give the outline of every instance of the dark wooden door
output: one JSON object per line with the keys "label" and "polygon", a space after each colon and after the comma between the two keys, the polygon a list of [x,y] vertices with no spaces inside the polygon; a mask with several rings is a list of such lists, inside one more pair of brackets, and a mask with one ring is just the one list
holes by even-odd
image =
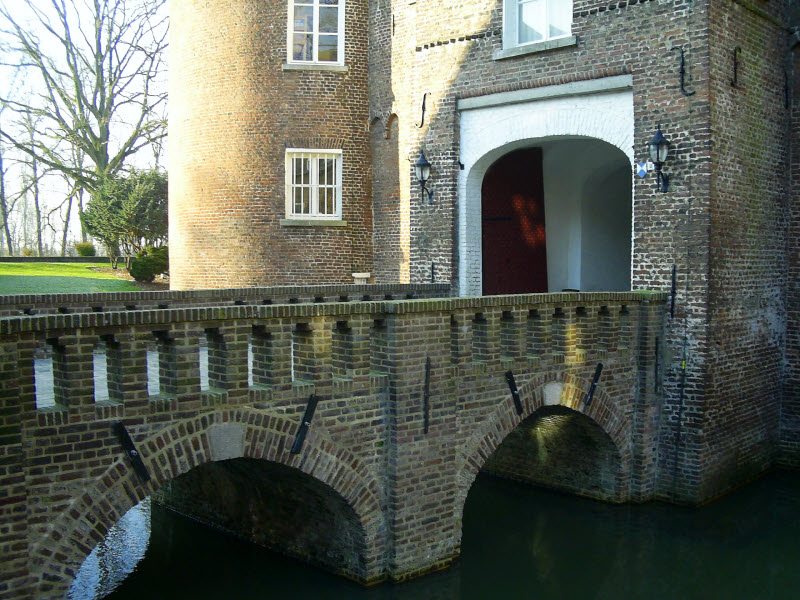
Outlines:
{"label": "dark wooden door", "polygon": [[483,291],[484,295],[547,292],[547,278],[542,153],[540,147],[513,151],[501,158],[490,167],[484,178],[482,186],[482,241]]}

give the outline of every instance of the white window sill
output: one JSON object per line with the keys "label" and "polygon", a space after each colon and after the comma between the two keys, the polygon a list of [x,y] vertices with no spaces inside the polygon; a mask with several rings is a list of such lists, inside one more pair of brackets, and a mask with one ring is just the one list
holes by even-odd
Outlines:
{"label": "white window sill", "polygon": [[343,65],[328,63],[284,63],[281,68],[285,71],[318,71],[341,72],[346,72],[350,69],[347,65]]}
{"label": "white window sill", "polygon": [[283,227],[347,227],[347,221],[339,219],[313,219],[291,218],[281,219],[279,224]]}
{"label": "white window sill", "polygon": [[577,46],[578,41],[575,35],[514,47],[506,48],[496,51],[493,55],[493,60],[500,60],[522,56],[562,48],[573,46]]}

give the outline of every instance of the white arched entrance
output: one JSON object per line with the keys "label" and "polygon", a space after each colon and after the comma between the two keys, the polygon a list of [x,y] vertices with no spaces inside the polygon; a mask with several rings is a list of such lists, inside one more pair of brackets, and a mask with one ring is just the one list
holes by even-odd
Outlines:
{"label": "white arched entrance", "polygon": [[[631,222],[624,224],[624,233],[617,218],[606,224],[613,229],[587,228],[586,223],[603,221],[604,212],[599,208],[612,194],[619,204],[621,180],[627,184],[628,216],[632,213],[631,201],[634,127],[632,81],[629,75],[459,100],[461,161],[464,167],[459,176],[458,198],[459,232],[459,294],[465,296],[482,294],[482,250],[481,187],[487,171],[498,159],[517,149],[535,147],[543,148],[545,209],[547,216],[547,262],[549,291],[559,291],[564,288],[591,289],[629,289],[631,233]],[[627,284],[621,279],[619,265],[612,268],[608,259],[620,260],[621,255],[627,262]],[[588,193],[598,201],[575,204],[575,198],[585,198]],[[600,261],[595,249],[607,248]],[[617,177],[611,182],[602,180],[615,172]],[[627,251],[620,253],[619,246],[624,245]]]}

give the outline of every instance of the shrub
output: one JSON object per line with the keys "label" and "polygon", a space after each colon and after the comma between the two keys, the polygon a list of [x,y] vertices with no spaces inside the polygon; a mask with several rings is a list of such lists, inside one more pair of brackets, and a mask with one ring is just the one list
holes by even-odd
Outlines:
{"label": "shrub", "polygon": [[76,251],[79,256],[84,257],[92,257],[96,256],[96,249],[93,243],[89,242],[76,242],[74,245]]}
{"label": "shrub", "polygon": [[162,272],[162,264],[159,260],[149,256],[141,256],[132,258],[128,273],[137,281],[142,282],[152,282],[157,274]]}
{"label": "shrub", "polygon": [[31,257],[35,256],[35,252],[34,249],[28,247],[24,247],[21,252],[22,256],[27,257]]}
{"label": "shrub", "polygon": [[168,271],[168,248],[166,246],[157,248],[148,247],[131,260],[130,265],[128,270],[130,274],[136,281],[145,282],[152,282],[155,276]]}

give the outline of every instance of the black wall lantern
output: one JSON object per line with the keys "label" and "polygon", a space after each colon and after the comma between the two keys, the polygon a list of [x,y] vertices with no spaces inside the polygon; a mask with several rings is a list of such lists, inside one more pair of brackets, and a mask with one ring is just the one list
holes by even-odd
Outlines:
{"label": "black wall lantern", "polygon": [[662,192],[667,192],[669,188],[669,177],[662,172],[662,168],[669,155],[670,143],[664,136],[660,128],[660,123],[655,133],[648,146],[650,160],[654,164],[657,178],[657,189]]}
{"label": "black wall lantern", "polygon": [[423,197],[427,196],[428,203],[431,204],[433,201],[433,191],[428,189],[426,185],[429,179],[431,170],[431,165],[425,156],[424,151],[421,150],[420,155],[415,164],[415,170],[416,176],[420,184]]}

